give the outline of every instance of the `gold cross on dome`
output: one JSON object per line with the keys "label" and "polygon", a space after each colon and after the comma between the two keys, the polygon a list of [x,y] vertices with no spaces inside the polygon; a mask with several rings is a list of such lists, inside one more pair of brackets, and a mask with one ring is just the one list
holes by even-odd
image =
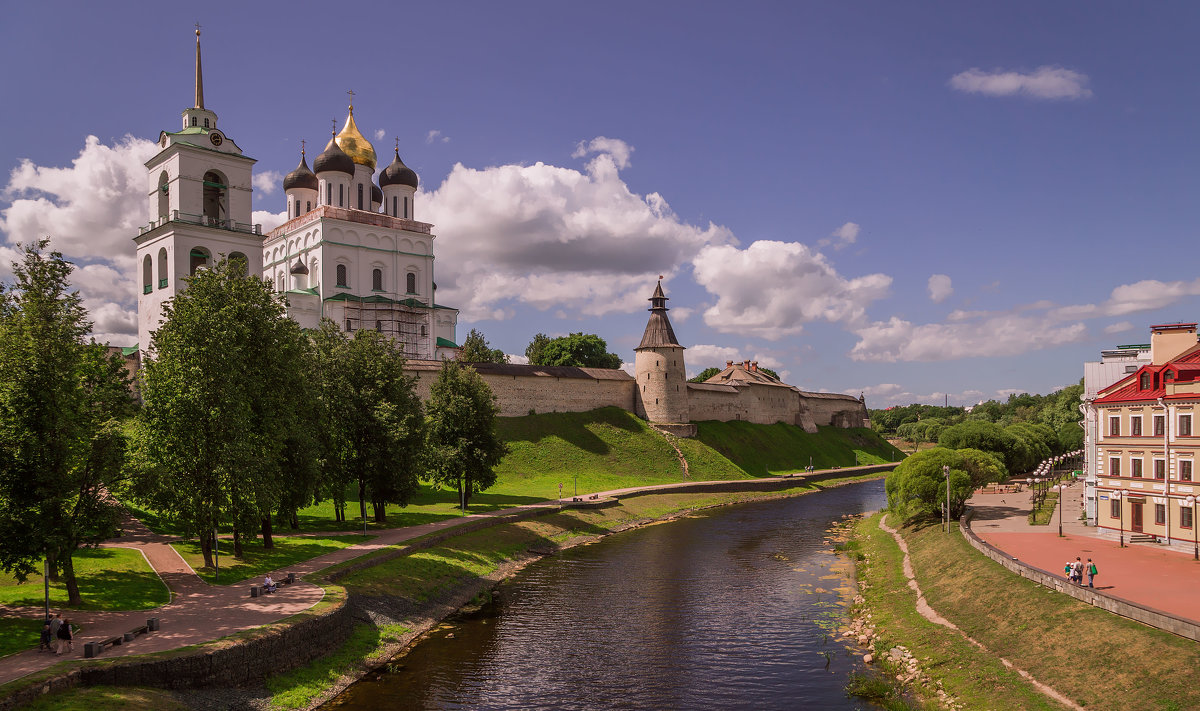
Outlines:
{"label": "gold cross on dome", "polygon": [[302,148],[302,155],[305,153],[306,143],[307,142],[303,139],[301,140]]}
{"label": "gold cross on dome", "polygon": [[202,25],[198,22],[195,23],[196,33],[198,35],[200,35],[201,26]]}

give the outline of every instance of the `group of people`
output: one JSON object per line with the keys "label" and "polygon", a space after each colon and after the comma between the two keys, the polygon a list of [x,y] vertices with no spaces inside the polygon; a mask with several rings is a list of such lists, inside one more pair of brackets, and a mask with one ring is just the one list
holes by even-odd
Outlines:
{"label": "group of people", "polygon": [[61,655],[64,650],[69,653],[73,651],[73,635],[74,631],[70,619],[62,619],[61,614],[56,614],[52,617],[47,617],[43,622],[39,651],[52,651],[57,655]]}
{"label": "group of people", "polygon": [[1094,587],[1094,579],[1098,572],[1098,568],[1089,557],[1085,565],[1078,556],[1074,561],[1068,561],[1065,566],[1064,571],[1067,579],[1080,585],[1083,585],[1083,576],[1086,572],[1088,579],[1088,587]]}

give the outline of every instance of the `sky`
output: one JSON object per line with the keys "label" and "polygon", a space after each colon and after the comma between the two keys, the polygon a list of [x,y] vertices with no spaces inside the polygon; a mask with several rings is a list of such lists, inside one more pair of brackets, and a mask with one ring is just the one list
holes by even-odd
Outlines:
{"label": "sky", "polygon": [[351,89],[357,122],[386,166],[394,146],[421,178],[415,218],[434,224],[438,302],[460,308],[458,340],[474,327],[517,362],[534,334],[598,333],[628,363],[645,327],[649,297],[660,274],[689,372],[754,358],[804,390],[865,393],[869,408],[918,402],[963,405],[1020,392],[1045,393],[1076,382],[1101,349],[1148,341],[1150,324],[1200,320],[1200,280],[1194,255],[1200,82],[1195,82],[1197,3],[606,2],[276,3],[66,3],[50,1],[9,6],[0,29],[0,97],[0,280],[8,280],[16,246],[46,236],[78,266],[73,278],[91,312],[96,338],[120,346],[137,342],[134,237],[147,221],[145,167],[161,130],[178,130],[180,112],[193,102],[194,22],[202,25],[205,104],[255,164],[254,219],[269,228],[283,221],[282,176],[297,166],[302,138],[314,157],[345,118]]}

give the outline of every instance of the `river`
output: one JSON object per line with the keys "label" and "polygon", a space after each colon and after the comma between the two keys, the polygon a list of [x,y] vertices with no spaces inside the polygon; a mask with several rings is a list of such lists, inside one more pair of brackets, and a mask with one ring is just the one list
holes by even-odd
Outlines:
{"label": "river", "polygon": [[851,588],[843,572],[845,561],[833,553],[824,533],[840,516],[882,508],[885,504],[882,479],[797,497],[721,507],[668,523],[640,528],[555,554],[530,565],[501,586],[497,601],[481,615],[437,627],[387,671],[355,684],[326,707],[337,711],[401,709],[835,709],[864,708],[867,704],[844,697],[846,674],[862,667],[860,660],[829,634],[844,614]]}

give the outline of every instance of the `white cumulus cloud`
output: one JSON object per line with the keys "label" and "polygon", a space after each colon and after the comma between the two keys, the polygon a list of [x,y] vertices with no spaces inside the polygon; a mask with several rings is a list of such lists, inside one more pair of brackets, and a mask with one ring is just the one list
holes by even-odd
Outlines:
{"label": "white cumulus cloud", "polygon": [[851,222],[847,222],[832,232],[828,238],[821,239],[817,243],[819,247],[823,247],[832,245],[835,250],[839,250],[851,244],[855,243],[860,232],[860,227],[857,223]]}
{"label": "white cumulus cloud", "polygon": [[374,138],[378,141],[383,140],[386,135],[386,131],[383,129],[377,129],[374,133]]}
{"label": "white cumulus cloud", "polygon": [[940,303],[946,300],[953,292],[952,280],[948,275],[940,274],[934,274],[929,277],[928,282],[928,290],[931,300],[935,303]]}
{"label": "white cumulus cloud", "polygon": [[1103,332],[1110,335],[1129,331],[1135,328],[1135,326],[1132,322],[1126,321],[1122,321],[1120,322],[1114,323],[1107,326],[1103,329]]}
{"label": "white cumulus cloud", "polygon": [[630,156],[634,149],[623,140],[600,136],[588,141],[581,141],[572,154],[572,158],[581,158],[594,153],[610,158],[618,169],[626,169],[630,164]]}
{"label": "white cumulus cloud", "polygon": [[255,189],[266,195],[272,194],[281,185],[283,176],[279,171],[268,170],[256,173],[252,177],[252,184]]}
{"label": "white cumulus cloud", "polygon": [[425,141],[426,144],[431,144],[435,142],[447,143],[450,141],[450,137],[443,135],[440,130],[430,130],[427,134]]}
{"label": "white cumulus cloud", "polygon": [[[506,316],[505,306],[520,302],[542,309],[565,307],[587,315],[634,311],[642,306],[658,274],[670,275],[702,246],[735,242],[728,229],[712,224],[700,227],[683,222],[659,194],[638,195],[630,190],[618,173],[618,163],[627,162],[627,149],[622,160],[603,152],[592,159],[585,172],[541,163],[472,169],[458,163],[437,190],[419,195],[418,217],[437,224],[439,261],[453,266],[452,273],[442,272],[438,279],[439,301],[460,307],[468,320]],[[619,149],[618,141],[602,144]]]}
{"label": "white cumulus cloud", "polygon": [[696,281],[717,297],[717,302],[703,313],[705,323],[721,332],[736,333],[774,340],[801,332],[805,323],[820,320],[851,325],[861,322],[870,303],[885,296],[892,281],[891,276],[876,274],[848,279],[839,274],[822,254],[801,243],[770,241],[757,241],[744,249],[731,245],[710,245],[701,249],[692,261],[693,271]]}
{"label": "white cumulus cloud", "polygon": [[1093,93],[1087,87],[1089,79],[1085,74],[1060,67],[1047,65],[1039,67],[1031,72],[1025,73],[997,69],[989,72],[975,67],[955,75],[948,81],[951,88],[968,93],[977,93],[992,96],[1009,96],[1018,95],[1041,99],[1081,99],[1091,97]]}

